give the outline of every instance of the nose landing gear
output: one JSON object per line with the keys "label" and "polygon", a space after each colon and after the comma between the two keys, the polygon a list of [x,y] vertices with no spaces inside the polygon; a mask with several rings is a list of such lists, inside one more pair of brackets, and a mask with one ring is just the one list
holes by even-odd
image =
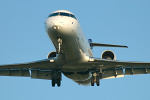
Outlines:
{"label": "nose landing gear", "polygon": [[60,36],[57,40],[58,44],[58,48],[57,52],[58,54],[62,52],[61,50],[62,42],[62,38]]}
{"label": "nose landing gear", "polygon": [[[54,69],[54,71],[53,69],[51,73],[52,81],[52,87],[56,87],[55,86],[56,83],[59,88],[61,84],[61,74],[62,74],[60,70],[56,69]],[[56,52],[57,50],[57,54],[62,54],[61,45],[62,47],[62,39],[63,38],[59,37],[57,39],[58,46]]]}

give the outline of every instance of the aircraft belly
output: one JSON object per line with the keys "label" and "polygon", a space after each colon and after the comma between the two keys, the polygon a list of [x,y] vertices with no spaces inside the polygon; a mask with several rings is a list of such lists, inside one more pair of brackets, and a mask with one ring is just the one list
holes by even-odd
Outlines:
{"label": "aircraft belly", "polygon": [[76,83],[84,85],[88,85],[90,81],[89,80],[91,77],[92,76],[90,72],[88,71],[83,72],[79,72],[73,71],[75,72],[63,72],[64,75],[69,78],[76,82]]}
{"label": "aircraft belly", "polygon": [[58,43],[57,40],[58,36],[62,38],[62,44],[61,49],[63,54],[65,54],[67,62],[68,61],[75,61],[80,60],[81,57],[82,59],[81,50],[79,46],[78,39],[75,33],[70,33],[69,36],[67,32],[67,34],[65,33],[66,34],[56,31],[51,31],[49,32],[48,33],[48,34],[52,41],[57,51],[58,47]]}
{"label": "aircraft belly", "polygon": [[91,81],[90,82],[91,78],[92,75],[87,68],[82,68],[84,67],[80,68],[76,67],[78,66],[71,65],[73,66],[68,66],[68,68],[63,68],[62,71],[65,76],[71,79],[77,83],[83,85],[89,85]]}
{"label": "aircraft belly", "polygon": [[[91,85],[91,78],[88,79],[83,81],[75,81],[77,84],[87,86]],[[73,79],[73,81],[74,81],[74,80]]]}
{"label": "aircraft belly", "polygon": [[63,46],[63,50],[66,56],[66,60],[69,61],[76,61],[80,60],[82,55],[81,56],[80,48],[77,41],[76,42],[76,37],[75,37],[71,39],[67,38],[64,40]]}

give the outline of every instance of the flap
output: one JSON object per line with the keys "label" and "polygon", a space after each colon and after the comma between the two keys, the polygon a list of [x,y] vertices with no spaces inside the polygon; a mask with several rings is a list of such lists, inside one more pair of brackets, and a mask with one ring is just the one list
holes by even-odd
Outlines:
{"label": "flap", "polygon": [[40,79],[44,79],[51,80],[52,78],[51,79],[51,74],[50,70],[43,70],[37,69],[39,70],[31,70],[31,78]]}
{"label": "flap", "polygon": [[29,70],[25,70],[17,69],[2,69],[4,70],[0,70],[0,76],[17,76],[30,77],[30,75]]}
{"label": "flap", "polygon": [[117,70],[113,69],[109,69],[107,70],[103,70],[103,72],[102,79],[106,79],[115,78],[124,77],[123,70],[124,69],[115,69]]}
{"label": "flap", "polygon": [[129,67],[125,69],[125,75],[131,75],[142,74],[146,74],[150,73],[150,68],[139,68]]}

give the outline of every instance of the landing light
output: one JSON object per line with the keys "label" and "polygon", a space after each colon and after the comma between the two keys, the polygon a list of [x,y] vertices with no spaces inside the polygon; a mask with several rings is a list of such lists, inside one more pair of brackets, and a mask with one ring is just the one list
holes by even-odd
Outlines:
{"label": "landing light", "polygon": [[93,61],[95,60],[90,58],[89,61]]}
{"label": "landing light", "polygon": [[50,59],[50,62],[54,62],[53,58],[51,61]]}
{"label": "landing light", "polygon": [[57,29],[56,25],[55,27],[54,25],[54,29]]}

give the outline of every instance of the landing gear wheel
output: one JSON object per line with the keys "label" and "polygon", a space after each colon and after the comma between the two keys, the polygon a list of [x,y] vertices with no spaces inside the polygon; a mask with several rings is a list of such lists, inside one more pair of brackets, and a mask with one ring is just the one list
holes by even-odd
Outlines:
{"label": "landing gear wheel", "polygon": [[57,80],[57,86],[60,87],[61,83],[61,79],[59,77]]}
{"label": "landing gear wheel", "polygon": [[100,84],[100,82],[99,77],[96,77],[96,83],[98,87]]}
{"label": "landing gear wheel", "polygon": [[91,77],[91,86],[94,86],[94,77]]}
{"label": "landing gear wheel", "polygon": [[52,78],[52,87],[55,87],[55,78]]}
{"label": "landing gear wheel", "polygon": [[59,88],[61,84],[61,71],[57,70],[53,70],[51,73],[52,79],[52,87],[56,87],[55,86],[56,83]]}

